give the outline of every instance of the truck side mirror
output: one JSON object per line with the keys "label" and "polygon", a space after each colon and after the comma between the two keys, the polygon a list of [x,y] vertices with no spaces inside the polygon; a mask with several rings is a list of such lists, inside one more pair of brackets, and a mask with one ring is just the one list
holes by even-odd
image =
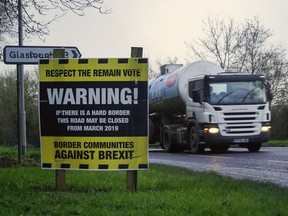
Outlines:
{"label": "truck side mirror", "polygon": [[272,101],[273,97],[273,95],[270,88],[269,87],[267,93],[268,91],[268,100],[271,101]]}
{"label": "truck side mirror", "polygon": [[192,93],[192,98],[194,102],[197,102],[202,103],[201,95],[199,90],[194,90]]}
{"label": "truck side mirror", "polygon": [[271,87],[269,83],[266,83],[265,86],[267,91],[268,101],[270,101],[271,102],[273,98],[273,94],[270,87]]}

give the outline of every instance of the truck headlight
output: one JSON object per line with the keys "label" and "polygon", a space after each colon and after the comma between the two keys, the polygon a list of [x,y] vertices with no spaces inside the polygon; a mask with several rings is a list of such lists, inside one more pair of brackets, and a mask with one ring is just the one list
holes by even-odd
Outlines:
{"label": "truck headlight", "polygon": [[217,127],[205,127],[203,131],[204,131],[205,134],[218,134],[219,132],[219,128]]}
{"label": "truck headlight", "polygon": [[265,125],[261,127],[261,132],[270,132],[271,128],[271,126],[267,126]]}
{"label": "truck headlight", "polygon": [[214,128],[209,128],[209,133],[214,134],[218,134],[219,132],[219,128],[218,128],[212,127]]}

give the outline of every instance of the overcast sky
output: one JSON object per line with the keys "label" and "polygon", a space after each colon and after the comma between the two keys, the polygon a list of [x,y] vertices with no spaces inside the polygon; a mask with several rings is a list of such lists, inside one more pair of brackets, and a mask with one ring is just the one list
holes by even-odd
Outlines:
{"label": "overcast sky", "polygon": [[178,63],[185,63],[185,58],[189,49],[184,42],[189,42],[200,37],[202,32],[202,21],[207,19],[209,15],[225,18],[231,17],[240,23],[246,19],[251,19],[256,16],[264,26],[266,28],[273,30],[272,43],[277,45],[282,44],[287,47],[288,45],[288,30],[287,26],[288,16],[288,0],[282,0],[194,0],[104,0],[107,6],[113,9],[112,14],[104,15],[95,10],[89,10],[83,18],[73,14],[68,14],[50,26],[50,35],[47,36],[44,42],[38,39],[30,41],[25,41],[24,45],[48,46],[52,45],[67,46],[77,46],[84,58],[96,58],[129,57],[131,46],[139,46],[144,48],[144,57],[148,57],[151,62],[160,59],[164,59],[168,57],[178,57]]}

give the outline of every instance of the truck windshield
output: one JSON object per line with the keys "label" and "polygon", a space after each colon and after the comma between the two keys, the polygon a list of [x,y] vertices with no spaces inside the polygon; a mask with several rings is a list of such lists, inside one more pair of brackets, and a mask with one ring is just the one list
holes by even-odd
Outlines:
{"label": "truck windshield", "polygon": [[214,82],[216,83],[210,82],[209,84],[210,90],[208,98],[208,102],[209,102],[214,105],[217,104],[257,104],[266,103],[267,99],[266,88],[262,81],[258,80],[253,81],[230,82]]}

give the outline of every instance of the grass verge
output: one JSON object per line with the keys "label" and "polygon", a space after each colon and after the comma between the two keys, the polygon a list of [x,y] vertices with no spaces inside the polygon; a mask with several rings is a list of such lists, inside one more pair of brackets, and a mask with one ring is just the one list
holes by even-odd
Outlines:
{"label": "grass verge", "polygon": [[55,170],[42,170],[37,166],[29,166],[25,165],[0,168],[0,215],[114,215],[158,215],[231,215],[288,215],[288,189],[269,183],[262,183],[245,180],[235,180],[212,173],[201,173],[163,165],[151,164],[149,171],[138,171],[138,189],[136,193],[127,193],[126,188],[126,171],[105,172],[83,171],[66,171],[66,190],[62,192],[55,192]]}
{"label": "grass verge", "polygon": [[272,147],[288,147],[288,140],[270,140],[269,142],[265,143],[263,143],[263,146]]}

